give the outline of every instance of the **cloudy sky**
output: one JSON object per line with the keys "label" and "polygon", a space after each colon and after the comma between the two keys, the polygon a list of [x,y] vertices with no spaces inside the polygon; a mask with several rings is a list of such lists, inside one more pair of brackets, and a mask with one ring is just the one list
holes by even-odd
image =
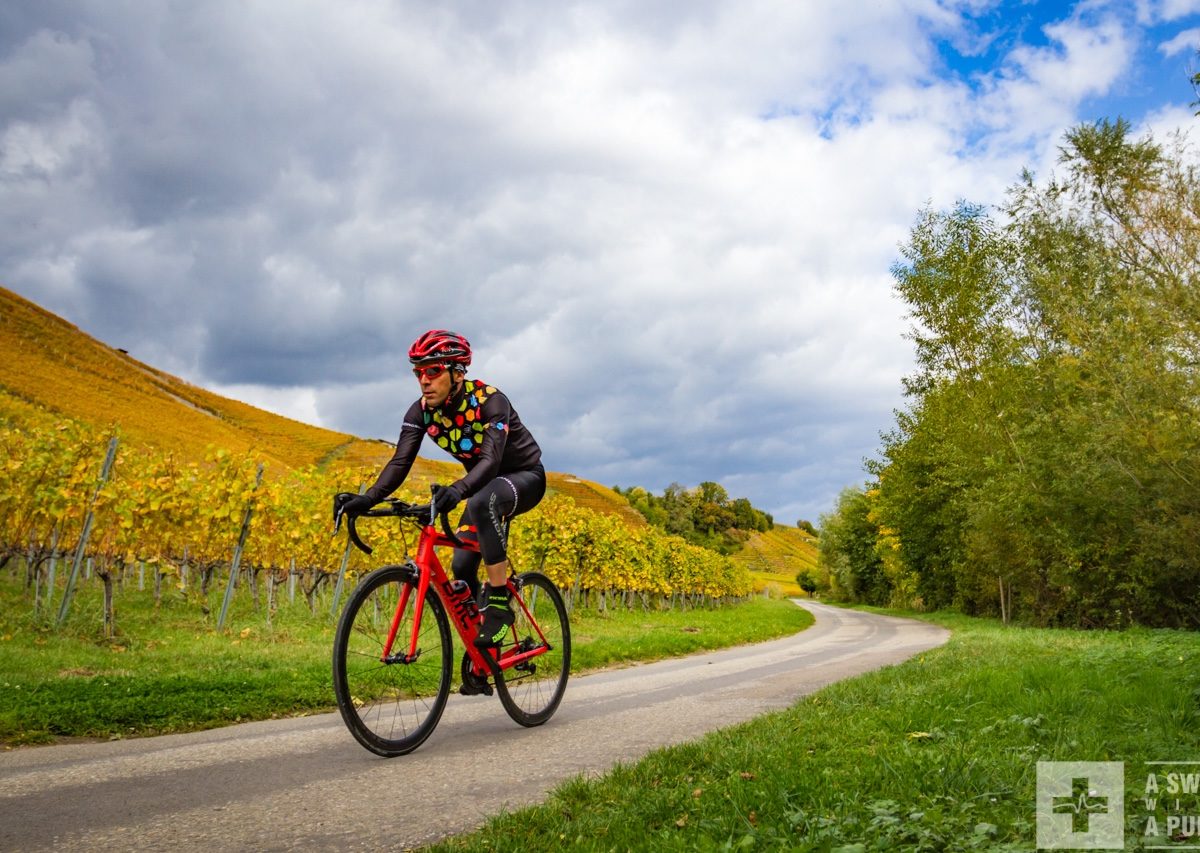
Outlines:
{"label": "cloudy sky", "polygon": [[548,467],[612,484],[662,487],[713,479],[788,523],[827,512],[841,487],[864,481],[863,464],[890,425],[912,359],[903,307],[892,296],[889,269],[921,206],[998,202],[1024,166],[1048,175],[1064,128],[1118,113],[1158,135],[1192,124],[1190,76],[1200,42],[1200,0],[1036,3],[963,0],[432,3],[337,0],[201,2],[8,0],[0,8],[0,282],[140,359],[198,384],[315,424],[391,440],[416,390],[404,356],[409,341],[431,325],[461,330],[477,347],[475,374],[507,392],[543,447]]}

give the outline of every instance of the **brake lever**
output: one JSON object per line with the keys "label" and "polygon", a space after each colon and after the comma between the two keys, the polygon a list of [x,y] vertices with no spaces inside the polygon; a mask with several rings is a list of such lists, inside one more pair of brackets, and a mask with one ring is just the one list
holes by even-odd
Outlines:
{"label": "brake lever", "polygon": [[449,515],[449,510],[437,513],[437,496],[431,490],[430,515],[430,525],[433,526],[440,514],[441,524],[443,532],[454,544],[454,546],[461,549],[465,547],[464,543],[455,534],[450,528]]}
{"label": "brake lever", "polygon": [[464,543],[457,536],[451,529],[449,518],[449,511],[440,514],[441,525],[443,532],[454,544],[454,546],[461,549],[466,547]]}
{"label": "brake lever", "polygon": [[349,537],[355,546],[365,553],[369,555],[373,552],[373,548],[365,544],[356,531],[355,516],[349,516],[347,522],[347,528]]}
{"label": "brake lever", "polygon": [[372,553],[373,549],[364,542],[359,536],[356,529],[355,516],[350,515],[346,515],[344,507],[339,507],[335,510],[334,519],[334,526],[333,537],[339,533],[344,518],[345,520],[349,539],[354,545],[368,555]]}

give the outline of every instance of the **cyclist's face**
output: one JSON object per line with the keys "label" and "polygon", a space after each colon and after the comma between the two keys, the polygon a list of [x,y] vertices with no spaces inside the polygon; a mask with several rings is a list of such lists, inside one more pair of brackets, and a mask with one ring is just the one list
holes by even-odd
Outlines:
{"label": "cyclist's face", "polygon": [[[422,397],[427,406],[438,407],[444,404],[451,391],[453,379],[453,372],[443,365],[426,365],[415,369],[414,372],[421,389]],[[438,366],[441,370],[434,370]]]}

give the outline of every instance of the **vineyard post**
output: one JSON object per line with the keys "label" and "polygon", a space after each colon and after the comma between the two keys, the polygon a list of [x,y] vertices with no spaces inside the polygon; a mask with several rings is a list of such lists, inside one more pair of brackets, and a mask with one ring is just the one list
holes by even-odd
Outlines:
{"label": "vineyard post", "polygon": [[291,557],[288,577],[289,597],[289,605],[294,604],[296,577],[295,558]]}
{"label": "vineyard post", "polygon": [[43,608],[42,575],[40,564],[35,566],[33,575],[34,585],[34,613],[36,617],[44,609],[47,613],[51,611],[57,555],[58,526],[52,530],[50,547],[49,566],[45,584],[44,603]]}
{"label": "vineyard post", "polygon": [[65,621],[72,600],[75,582],[81,565],[94,520],[94,505],[104,484],[107,480],[114,461],[118,444],[118,436],[113,436],[110,440],[106,456],[96,488],[90,501],[64,592],[57,618],[57,625],[61,626]]}
{"label": "vineyard post", "polygon": [[59,530],[57,526],[52,532],[51,543],[51,551],[46,591],[45,607],[47,612],[50,612],[52,605],[52,600],[56,579],[56,568],[58,555],[57,548]]}
{"label": "vineyard post", "polygon": [[[229,579],[218,621],[218,631],[223,629],[229,607],[231,603],[242,556],[253,512],[254,500],[253,493],[247,504],[243,522],[237,544],[234,550]],[[265,464],[259,462],[254,490],[256,492],[261,483]]]}
{"label": "vineyard post", "polygon": [[[351,541],[347,535],[346,544],[339,569],[334,591],[330,614],[331,619],[336,617],[339,603],[343,588],[345,572],[350,554],[351,548]],[[365,494],[365,483],[360,484],[359,495]]]}
{"label": "vineyard post", "polygon": [[[34,615],[40,614],[42,607],[42,569],[40,560],[34,567]],[[59,530],[55,527],[50,536],[50,559],[54,560],[54,543],[55,537]],[[50,609],[50,595],[48,590],[46,596],[46,610]],[[25,564],[25,575],[29,576],[29,564]]]}
{"label": "vineyard post", "polygon": [[578,554],[577,561],[576,572],[574,582],[571,587],[569,599],[567,603],[567,608],[568,612],[572,612],[576,604],[576,600],[581,590],[581,585],[583,566],[583,559],[582,554]]}
{"label": "vineyard post", "polygon": [[182,591],[186,591],[188,580],[188,548],[185,544],[183,551],[182,562],[180,572],[180,586]]}

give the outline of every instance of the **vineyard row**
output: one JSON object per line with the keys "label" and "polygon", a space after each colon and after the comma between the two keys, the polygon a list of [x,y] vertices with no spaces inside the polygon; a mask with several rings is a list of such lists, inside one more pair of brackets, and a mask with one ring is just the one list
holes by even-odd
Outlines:
{"label": "vineyard row", "polygon": [[[376,549],[370,563],[331,533],[331,498],[336,491],[352,491],[375,477],[372,469],[347,467],[323,470],[312,467],[264,477],[254,458],[214,450],[204,462],[183,462],[152,448],[119,446],[105,471],[105,437],[88,427],[67,420],[51,430],[25,431],[12,424],[0,424],[0,559],[24,558],[36,579],[53,554],[76,554],[91,561],[101,579],[123,573],[127,565],[150,565],[157,584],[166,578],[178,586],[190,570],[205,590],[217,571],[232,565],[253,576],[264,571],[279,579],[303,573],[309,594],[324,582],[349,580],[376,565],[406,560],[418,531],[393,519],[365,520],[360,529]],[[553,494],[514,524],[508,550],[517,570],[538,569],[550,576],[574,601],[604,606],[673,606],[676,601],[707,604],[743,598],[753,591],[748,571],[727,558],[650,529],[632,529],[619,518],[578,507],[568,497]],[[407,486],[396,496],[416,502],[428,497]]]}

